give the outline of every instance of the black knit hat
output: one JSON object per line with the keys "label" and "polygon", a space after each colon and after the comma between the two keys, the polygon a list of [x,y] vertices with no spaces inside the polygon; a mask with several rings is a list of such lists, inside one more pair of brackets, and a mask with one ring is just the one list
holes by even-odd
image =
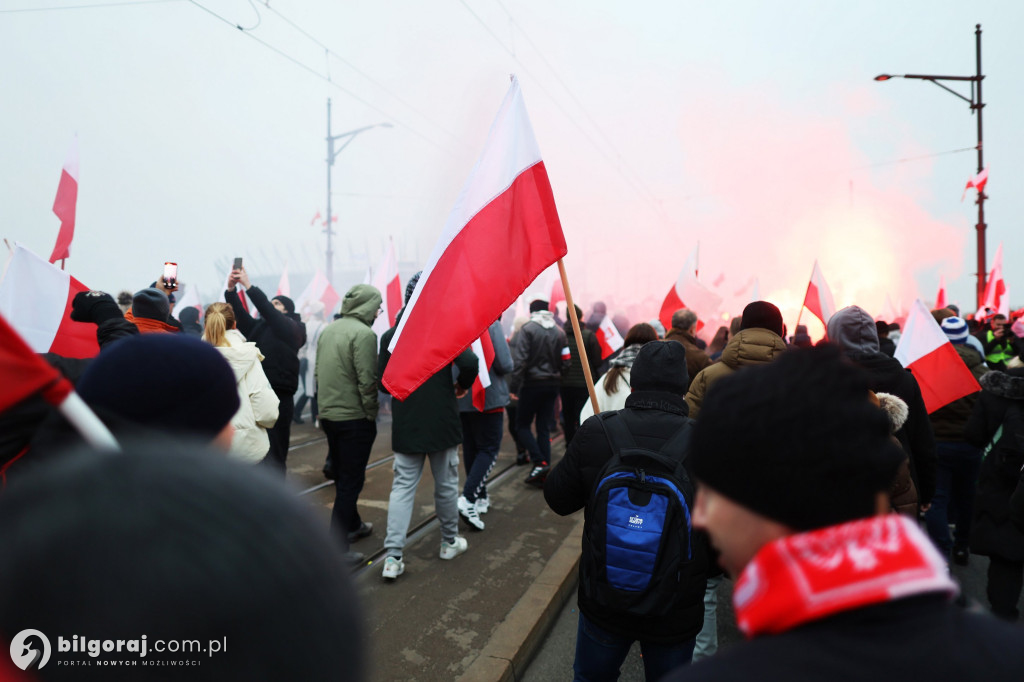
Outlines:
{"label": "black knit hat", "polygon": [[234,372],[219,351],[197,338],[180,334],[148,334],[126,338],[107,347],[89,364],[76,386],[78,393],[88,404],[138,425],[186,436],[191,435],[211,440],[228,424],[240,405]]}
{"label": "black knit hat", "polygon": [[531,313],[541,311],[549,311],[549,305],[548,301],[541,299],[535,299],[529,303],[529,310]]}
{"label": "black knit hat", "polygon": [[275,295],[272,300],[276,300],[281,302],[285,309],[287,313],[295,313],[295,305],[293,301],[290,297],[283,295]]}
{"label": "black knit hat", "polygon": [[838,349],[830,346],[789,351],[770,364],[746,368],[716,382],[709,390],[695,428],[691,461],[695,476],[712,489],[759,514],[799,530],[824,527],[875,514],[876,493],[887,490],[904,455],[889,437],[889,423],[886,414],[869,402],[867,382],[859,370],[840,361]]}
{"label": "black knit hat", "polygon": [[404,302],[407,306],[414,292],[423,271],[418,271],[408,280],[405,292]]}
{"label": "black knit hat", "polygon": [[[56,634],[81,634],[95,641],[148,637],[149,655],[139,661],[139,653],[101,654],[101,658],[132,660],[167,666],[156,672],[123,672],[108,666],[75,666],[73,673],[32,675],[33,679],[117,680],[144,677],[206,681],[234,679],[320,681],[364,678],[366,650],[358,601],[339,549],[310,507],[261,467],[246,467],[203,445],[150,438],[144,441],[123,441],[123,453],[72,452],[9,484],[0,499],[0,629],[8,638],[28,626],[47,634],[56,649]],[[156,639],[227,641],[220,651],[200,655],[159,653],[152,648]],[[201,659],[180,675],[171,673],[170,660]],[[302,650],[282,643],[293,639]]]}
{"label": "black knit hat", "polygon": [[744,309],[741,316],[741,330],[753,328],[762,328],[773,332],[781,337],[783,333],[783,320],[780,310],[774,305],[766,301],[755,301],[747,305]]}
{"label": "black knit hat", "polygon": [[647,390],[666,391],[681,396],[687,392],[689,380],[684,346],[680,342],[672,341],[651,341],[643,345],[635,359],[630,372],[630,385],[634,391]]}
{"label": "black knit hat", "polygon": [[132,315],[136,318],[146,318],[166,322],[170,312],[168,296],[156,288],[145,288],[134,294],[132,305]]}

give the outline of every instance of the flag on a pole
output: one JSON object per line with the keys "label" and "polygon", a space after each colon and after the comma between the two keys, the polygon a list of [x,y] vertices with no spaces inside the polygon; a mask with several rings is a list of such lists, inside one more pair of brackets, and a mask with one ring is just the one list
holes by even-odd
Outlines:
{"label": "flag on a pole", "polygon": [[197,309],[202,317],[203,309],[200,297],[196,286],[191,284],[186,285],[179,285],[180,295],[172,312],[172,316],[176,319],[180,319],[179,315],[181,311],[191,307]]}
{"label": "flag on a pole", "polygon": [[985,291],[983,308],[989,308],[993,311],[1000,311],[1003,307],[1004,303],[1003,299],[1006,298],[1006,304],[1008,304],[1008,297],[1006,297],[1006,287],[1002,271],[1002,243],[1000,243],[993,259],[992,269],[989,272]]}
{"label": "flag on a pole", "polygon": [[828,321],[835,311],[835,306],[831,291],[822,273],[817,261],[815,259],[810,281],[805,296],[803,305],[827,327]]}
{"label": "flag on a pole", "polygon": [[967,191],[972,187],[976,189],[979,194],[983,192],[988,179],[988,166],[979,173],[968,180],[963,192],[961,200],[962,202],[964,199]]}
{"label": "flag on a pole", "polygon": [[372,326],[379,338],[385,331],[395,324],[397,315],[402,305],[402,292],[393,240],[389,240],[388,247],[372,281],[372,285],[379,290],[382,296],[382,314],[377,317]]}
{"label": "flag on a pole", "polygon": [[402,401],[423,382],[446,365],[484,333],[540,273],[568,252],[550,184],[527,114],[518,80],[514,78],[491,128],[482,153],[459,196],[388,348],[392,355],[381,381],[396,398]]}
{"label": "flag on a pole", "polygon": [[311,220],[310,225],[315,225],[318,220],[321,220],[322,216],[319,210],[318,209],[316,213],[314,216]]}
{"label": "flag on a pole", "polygon": [[936,298],[935,309],[941,309],[947,306],[946,292],[944,280],[944,276],[940,276],[940,280],[938,292]]}
{"label": "flag on a pole", "polygon": [[312,302],[316,300],[321,301],[324,305],[324,318],[329,321],[341,299],[322,272],[318,270],[310,283],[303,291],[295,302],[296,310],[302,311]]}
{"label": "flag on a pole", "polygon": [[74,234],[79,177],[78,141],[76,136],[73,141],[63,166],[56,196],[52,209],[54,213],[61,221],[61,225],[54,248],[49,259],[50,263],[70,257],[70,247]]}
{"label": "flag on a pole", "polygon": [[485,407],[486,389],[491,385],[490,372],[495,356],[495,352],[489,328],[480,338],[473,342],[471,346],[478,359],[479,372],[472,387],[472,403],[477,410],[483,412]]}
{"label": "flag on a pole", "polygon": [[279,282],[275,296],[276,295],[282,295],[290,297],[290,285],[287,264],[285,264]]}
{"label": "flag on a pole", "polygon": [[596,336],[600,344],[602,360],[606,359],[619,349],[624,345],[624,340],[610,318],[608,314],[604,315],[596,332]]}
{"label": "flag on a pole", "polygon": [[698,245],[685,262],[676,282],[669,291],[662,304],[659,314],[659,319],[667,330],[672,326],[671,321],[673,313],[682,308],[689,308],[697,314],[698,318],[709,319],[714,316],[721,304],[722,297],[702,285],[697,279],[697,269]]}
{"label": "flag on a pole", "polygon": [[923,302],[919,298],[912,306],[894,355],[895,359],[911,372],[917,380],[928,414],[960,398],[982,389]]}
{"label": "flag on a pole", "polygon": [[90,289],[73,277],[20,245],[16,245],[3,280],[0,284],[0,311],[36,353],[52,352],[70,358],[92,358],[99,353],[95,324],[71,321],[70,316],[74,295]]}

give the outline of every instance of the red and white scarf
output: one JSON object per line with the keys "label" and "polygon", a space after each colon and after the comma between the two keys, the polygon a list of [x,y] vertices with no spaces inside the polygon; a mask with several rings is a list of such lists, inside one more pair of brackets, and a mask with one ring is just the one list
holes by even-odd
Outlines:
{"label": "red and white scarf", "polygon": [[748,638],[764,634],[776,634],[817,619],[874,604],[925,593],[945,593],[953,598],[960,588],[951,580],[945,563],[928,538],[912,520],[901,515],[888,514],[781,538],[762,547],[742,573],[735,586],[733,599],[739,627]]}

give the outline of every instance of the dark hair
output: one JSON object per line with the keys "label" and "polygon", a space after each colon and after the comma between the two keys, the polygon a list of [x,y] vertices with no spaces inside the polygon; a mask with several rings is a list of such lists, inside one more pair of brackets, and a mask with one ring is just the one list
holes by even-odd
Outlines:
{"label": "dark hair", "polygon": [[[623,348],[626,348],[633,345],[642,345],[659,339],[657,332],[649,323],[638,323],[629,329],[625,338]],[[618,392],[618,382],[627,368],[623,366],[612,366],[605,375],[602,384],[607,394],[612,394]]]}

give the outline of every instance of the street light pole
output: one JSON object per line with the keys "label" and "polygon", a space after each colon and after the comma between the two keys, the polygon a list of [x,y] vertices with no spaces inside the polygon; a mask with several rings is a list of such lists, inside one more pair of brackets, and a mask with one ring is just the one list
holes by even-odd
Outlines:
{"label": "street light pole", "polygon": [[[331,135],[331,101],[328,97],[327,104],[327,193],[326,206],[327,210],[326,227],[327,242],[325,275],[329,283],[333,286],[333,257],[332,242],[334,217],[332,211],[332,178],[331,169],[337,156],[344,150],[358,134],[375,127],[394,127],[389,123],[385,122],[362,127],[337,135]],[[347,139],[339,148],[335,150],[335,140]]]}
{"label": "street light pole", "polygon": [[[977,115],[977,173],[981,173],[984,168],[983,157],[983,137],[982,112],[985,105],[982,99],[982,83],[983,79],[981,59],[981,25],[976,23],[976,74],[972,76],[955,76],[910,74],[898,75],[882,74],[875,77],[875,81],[884,81],[894,78],[901,78],[927,80],[969,103],[971,111]],[[980,309],[984,302],[986,270],[986,240],[985,233],[987,228],[984,216],[984,202],[988,198],[982,189],[978,189],[976,203],[978,207],[978,217],[976,226],[977,238],[977,308]],[[971,83],[971,97],[968,98],[938,81],[966,81]]]}

